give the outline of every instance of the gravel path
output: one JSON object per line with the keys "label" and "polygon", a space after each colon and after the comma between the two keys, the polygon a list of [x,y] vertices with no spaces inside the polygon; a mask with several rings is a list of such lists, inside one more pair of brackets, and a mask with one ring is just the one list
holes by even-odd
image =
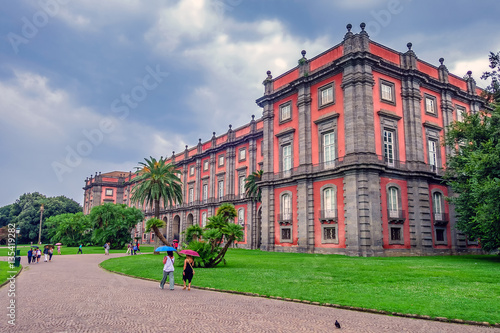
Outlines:
{"label": "gravel path", "polygon": [[[416,332],[431,333],[500,332],[498,328],[472,326],[381,315],[254,297],[194,289],[188,292],[177,286],[174,291],[159,289],[159,283],[114,274],[97,267],[100,262],[111,257],[123,256],[120,254],[107,255],[76,255],[54,256],[53,262],[26,266],[15,282],[15,297],[7,295],[12,287],[8,284],[0,289],[0,306],[2,313],[0,321],[0,332],[128,332],[132,333],[153,332],[295,332]],[[15,327],[8,323],[9,303],[15,299]],[[343,327],[337,330],[334,325],[336,319]]]}

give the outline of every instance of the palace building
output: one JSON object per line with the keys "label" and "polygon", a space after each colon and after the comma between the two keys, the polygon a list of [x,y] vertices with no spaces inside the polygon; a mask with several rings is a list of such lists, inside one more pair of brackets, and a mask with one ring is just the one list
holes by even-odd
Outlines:
{"label": "palace building", "polygon": [[[456,229],[454,208],[444,198],[454,195],[441,179],[450,149],[441,144],[448,127],[453,121],[460,121],[463,114],[477,112],[488,107],[469,72],[465,79],[449,73],[442,57],[438,67],[418,59],[409,42],[405,52],[396,51],[370,40],[363,23],[360,32],[355,34],[349,24],[343,42],[308,60],[305,50],[296,67],[274,78],[269,70],[264,81],[264,93],[256,102],[263,110],[262,117],[238,128],[230,127],[226,133],[199,144],[169,158],[182,172],[184,203],[162,209],[161,216],[166,222],[165,234],[167,239],[183,239],[181,232],[194,223],[203,226],[221,203],[232,202],[238,211],[236,222],[244,227],[244,240],[237,245],[243,248],[276,251],[341,254],[356,256],[451,254],[480,251],[478,244]],[[129,204],[131,172],[112,172],[88,178],[85,185],[84,213],[104,201]],[[256,170],[264,170],[261,182],[262,203],[253,202],[244,196],[244,179]],[[134,231],[145,242],[154,241],[152,234],[143,234],[144,223]]]}

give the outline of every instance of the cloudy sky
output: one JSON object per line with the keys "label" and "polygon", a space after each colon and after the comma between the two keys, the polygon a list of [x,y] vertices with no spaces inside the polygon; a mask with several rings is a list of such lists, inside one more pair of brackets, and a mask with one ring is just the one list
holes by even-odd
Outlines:
{"label": "cloudy sky", "polygon": [[470,69],[480,86],[479,75],[487,69],[489,51],[500,51],[499,0],[468,1],[388,0],[130,0],[17,0],[2,1],[0,15],[0,167],[1,174],[0,207],[12,203],[23,193],[38,191],[49,196],[64,195],[82,203],[84,179],[96,172],[133,170],[144,157],[171,155],[197,143],[198,139],[209,140],[214,130],[218,135],[226,132],[229,124],[238,127],[250,121],[252,115],[261,116],[261,110],[254,102],[263,92],[262,82],[268,69],[276,76],[295,66],[302,50],[311,58],[341,41],[346,31],[345,24],[352,23],[357,34],[360,22],[366,22],[370,38],[398,51],[406,52],[406,43],[411,41],[418,57],[436,66],[442,56],[449,70],[461,77]]}

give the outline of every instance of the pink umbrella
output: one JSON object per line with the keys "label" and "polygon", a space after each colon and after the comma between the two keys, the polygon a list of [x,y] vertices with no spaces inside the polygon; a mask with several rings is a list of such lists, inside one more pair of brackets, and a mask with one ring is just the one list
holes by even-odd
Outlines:
{"label": "pink umbrella", "polygon": [[62,243],[57,243],[54,245],[62,245]]}
{"label": "pink umbrella", "polygon": [[182,254],[193,256],[200,257],[200,256],[196,251],[187,249],[186,250],[182,250],[177,253]]}

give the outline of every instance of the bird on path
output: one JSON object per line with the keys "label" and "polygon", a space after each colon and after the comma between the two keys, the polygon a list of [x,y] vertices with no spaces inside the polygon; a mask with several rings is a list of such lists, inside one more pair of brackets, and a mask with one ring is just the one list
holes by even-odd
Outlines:
{"label": "bird on path", "polygon": [[339,329],[341,328],[341,325],[340,324],[336,319],[335,323],[335,327]]}

